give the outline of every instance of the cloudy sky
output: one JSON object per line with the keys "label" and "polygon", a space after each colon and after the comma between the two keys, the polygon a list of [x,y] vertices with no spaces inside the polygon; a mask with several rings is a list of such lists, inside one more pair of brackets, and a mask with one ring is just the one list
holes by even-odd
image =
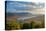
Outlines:
{"label": "cloudy sky", "polygon": [[[7,5],[6,4],[7,8],[7,12],[31,12],[29,13],[34,12],[34,9],[44,8],[44,3],[40,3],[39,1],[39,3],[29,2],[17,1],[9,1],[6,3]],[[37,11],[36,9],[35,11]]]}

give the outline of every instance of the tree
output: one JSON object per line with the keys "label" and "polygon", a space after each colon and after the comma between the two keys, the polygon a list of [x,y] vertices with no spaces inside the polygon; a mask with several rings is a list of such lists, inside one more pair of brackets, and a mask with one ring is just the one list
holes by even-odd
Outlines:
{"label": "tree", "polygon": [[23,29],[30,29],[31,28],[30,24],[26,23],[24,23],[23,26],[22,30]]}

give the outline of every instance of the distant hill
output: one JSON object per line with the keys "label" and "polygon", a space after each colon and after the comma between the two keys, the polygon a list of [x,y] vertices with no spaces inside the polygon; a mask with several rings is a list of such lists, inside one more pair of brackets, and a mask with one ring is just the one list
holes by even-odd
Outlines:
{"label": "distant hill", "polygon": [[44,16],[46,15],[37,15],[36,17],[32,17],[32,18],[22,20],[22,18],[16,22],[28,23],[30,23],[32,21],[40,21],[44,20]]}
{"label": "distant hill", "polygon": [[6,13],[6,16],[26,16],[31,13],[23,12],[21,13]]}

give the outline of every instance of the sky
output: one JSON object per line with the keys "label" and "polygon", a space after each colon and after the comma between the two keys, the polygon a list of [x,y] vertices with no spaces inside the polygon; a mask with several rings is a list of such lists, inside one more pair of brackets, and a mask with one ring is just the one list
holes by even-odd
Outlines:
{"label": "sky", "polygon": [[6,3],[7,5],[6,4],[7,8],[7,12],[27,12],[28,11],[29,12],[34,11],[35,7],[36,9],[39,8],[37,9],[41,8],[44,8],[44,3],[40,3],[39,1],[39,3],[29,2],[17,1],[9,1]]}

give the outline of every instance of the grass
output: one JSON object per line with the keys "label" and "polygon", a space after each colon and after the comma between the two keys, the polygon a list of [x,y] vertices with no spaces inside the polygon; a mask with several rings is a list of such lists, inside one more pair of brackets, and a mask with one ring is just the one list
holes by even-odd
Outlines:
{"label": "grass", "polygon": [[44,28],[45,26],[44,22],[44,18],[39,18],[41,19],[37,21],[33,19],[32,20],[30,23],[23,23],[19,22],[21,23],[16,22],[15,18],[14,20],[8,20],[6,23],[6,28],[4,29],[9,30],[14,30],[25,29],[33,29],[40,28]]}

